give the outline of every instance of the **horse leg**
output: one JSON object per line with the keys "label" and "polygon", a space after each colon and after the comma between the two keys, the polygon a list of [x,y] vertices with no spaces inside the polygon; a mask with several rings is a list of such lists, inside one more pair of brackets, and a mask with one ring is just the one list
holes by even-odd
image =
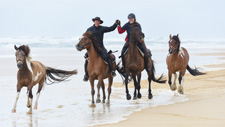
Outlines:
{"label": "horse leg", "polygon": [[17,94],[16,98],[12,111],[12,113],[15,113],[16,112],[16,108],[19,97],[21,89],[22,88],[17,85]]}
{"label": "horse leg", "polygon": [[130,100],[131,99],[131,95],[129,94],[128,85],[128,74],[126,74],[125,77],[125,82],[126,92],[126,96],[127,100]]}
{"label": "horse leg", "polygon": [[141,72],[138,76],[137,88],[138,90],[138,95],[137,96],[139,100],[142,96],[140,92],[141,87],[140,83],[141,79]]}
{"label": "horse leg", "polygon": [[132,75],[132,76],[134,83],[134,91],[133,100],[136,100],[137,98],[137,93],[136,95],[137,88],[137,84],[136,75]]}
{"label": "horse leg", "polygon": [[149,91],[148,98],[148,99],[152,99],[153,97],[152,93],[151,92],[151,76],[149,76],[148,79],[149,84],[149,88],[148,93]]}
{"label": "horse leg", "polygon": [[178,89],[177,88],[176,83],[177,75],[175,71],[174,76],[174,80],[172,86],[171,84],[171,89],[174,90]]}
{"label": "horse leg", "polygon": [[96,105],[95,106],[94,96],[95,92],[94,87],[94,80],[91,76],[89,79],[91,87],[91,92],[92,98],[92,102],[90,106],[91,107],[95,107]]}
{"label": "horse leg", "polygon": [[40,96],[40,93],[43,87],[44,81],[44,79],[39,82],[38,90],[36,95],[37,97],[36,96],[36,101],[33,109],[36,110],[37,110],[38,100]]}
{"label": "horse leg", "polygon": [[97,85],[98,92],[97,95],[96,103],[100,103],[101,102],[100,95],[100,88],[102,84],[102,82],[103,82],[101,78],[99,78],[98,81],[99,81]]}
{"label": "horse leg", "polygon": [[184,76],[181,72],[179,75],[179,84],[178,93],[183,94],[184,94],[183,88]]}
{"label": "horse leg", "polygon": [[105,103],[106,96],[105,95],[105,85],[103,81],[102,86],[103,98],[103,103]]}
{"label": "horse leg", "polygon": [[170,87],[172,91],[175,91],[176,89],[176,85],[172,85],[172,80],[171,82],[172,74],[169,70],[168,75],[169,79],[168,82]]}
{"label": "horse leg", "polygon": [[110,98],[111,92],[111,88],[113,81],[113,77],[110,76],[108,79],[108,85],[109,83],[108,88],[108,97],[107,104],[110,104]]}
{"label": "horse leg", "polygon": [[28,110],[27,114],[32,114],[32,102],[33,98],[32,89],[33,88],[28,89],[28,100],[27,107],[29,108],[29,112]]}

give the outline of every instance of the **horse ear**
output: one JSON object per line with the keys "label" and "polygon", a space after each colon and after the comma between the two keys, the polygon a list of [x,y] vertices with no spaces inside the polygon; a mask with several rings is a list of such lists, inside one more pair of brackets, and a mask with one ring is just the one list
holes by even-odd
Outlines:
{"label": "horse ear", "polygon": [[171,33],[169,37],[171,40],[172,38]]}
{"label": "horse ear", "polygon": [[177,34],[177,38],[179,35],[180,34]]}
{"label": "horse ear", "polygon": [[18,50],[17,46],[15,44],[14,46],[15,50]]}
{"label": "horse ear", "polygon": [[87,36],[90,37],[92,34],[92,32],[90,31],[87,32],[83,34]]}

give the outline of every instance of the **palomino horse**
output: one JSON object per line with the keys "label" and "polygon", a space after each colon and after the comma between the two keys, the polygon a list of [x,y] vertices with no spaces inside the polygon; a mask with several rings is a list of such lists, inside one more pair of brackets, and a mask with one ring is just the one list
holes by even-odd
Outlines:
{"label": "palomino horse", "polygon": [[[130,100],[131,98],[128,88],[128,80],[129,76],[131,76],[134,82],[134,94],[133,99],[141,98],[142,96],[140,92],[140,88],[141,88],[140,84],[141,78],[141,72],[145,69],[144,64],[144,59],[140,52],[137,45],[140,41],[144,41],[144,33],[142,33],[140,29],[136,25],[132,25],[131,28],[129,42],[129,48],[126,54],[125,55],[125,74],[123,73],[118,69],[116,70],[125,77],[126,96],[127,100]],[[149,89],[149,93],[148,97],[150,100],[153,96],[151,92],[151,80],[152,80],[158,83],[165,83],[166,81],[167,80],[163,80],[163,75],[161,75],[157,80],[155,77],[155,70],[153,61],[150,56],[149,59],[149,65],[147,65],[151,68],[151,72],[146,72],[148,73]],[[136,94],[136,91],[138,91],[138,94]]]}
{"label": "palomino horse", "polygon": [[[178,92],[181,94],[185,93],[184,92],[183,88],[184,76],[187,68],[191,75],[195,76],[200,75],[204,75],[205,73],[200,72],[197,68],[193,69],[192,70],[188,64],[189,60],[189,55],[186,49],[182,47],[180,49],[180,43],[181,43],[177,33],[177,36],[173,36],[173,38],[170,34],[169,39],[170,37],[169,44],[169,54],[166,61],[167,62],[168,74],[169,79],[168,82],[172,91],[174,91],[177,89],[176,84],[176,80],[177,76],[176,72],[180,71],[179,72],[179,78],[178,78],[180,86],[179,85]],[[173,73],[174,75],[174,80],[173,85],[171,81],[172,76]]]}
{"label": "palomino horse", "polygon": [[[108,79],[108,97],[107,104],[110,104],[110,100],[111,88],[113,82],[113,78],[110,73],[108,66],[99,55],[99,51],[102,49],[98,49],[97,42],[90,31],[85,33],[84,33],[82,38],[80,40],[76,47],[78,51],[81,51],[85,49],[87,50],[89,58],[87,69],[89,75],[89,79],[91,87],[92,102],[91,107],[95,107],[94,94],[95,94],[94,85],[94,80],[98,80],[97,89],[98,87],[98,92],[97,96],[96,103],[100,103],[101,102],[100,95],[100,87],[102,88],[103,94],[103,103],[105,103],[106,96],[105,95],[105,85],[103,81],[103,79],[109,78]],[[113,66],[114,71],[116,68],[116,64],[114,61]]]}
{"label": "palomino horse", "polygon": [[17,49],[16,44],[14,47],[16,51],[15,56],[16,54],[16,58],[17,66],[19,69],[17,73],[17,94],[15,103],[13,108],[12,111],[14,113],[16,112],[16,108],[17,102],[19,98],[20,90],[21,92],[22,87],[27,87],[27,94],[28,96],[27,107],[30,108],[28,112],[26,113],[32,113],[32,102],[33,98],[32,89],[37,83],[39,84],[38,86],[37,97],[34,108],[35,110],[37,109],[38,101],[43,85],[47,78],[51,83],[58,82],[60,82],[65,80],[69,77],[75,74],[77,74],[77,71],[76,70],[72,71],[67,71],[55,69],[48,67],[46,67],[41,63],[37,61],[31,61],[30,52],[30,48],[27,46],[23,45],[18,48]]}

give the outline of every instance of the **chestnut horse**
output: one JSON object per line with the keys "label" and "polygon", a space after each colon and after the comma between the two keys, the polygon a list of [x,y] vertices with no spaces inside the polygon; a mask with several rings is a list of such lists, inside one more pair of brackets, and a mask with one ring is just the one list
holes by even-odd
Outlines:
{"label": "chestnut horse", "polygon": [[[181,43],[179,38],[177,33],[177,35],[172,37],[170,34],[169,39],[170,37],[169,44],[169,55],[167,56],[166,63],[167,61],[168,75],[169,79],[168,82],[172,91],[174,91],[177,89],[176,84],[176,80],[177,76],[176,72],[179,72],[179,76],[178,81],[179,79],[179,84],[180,84],[178,89],[178,93],[183,94],[184,92],[183,88],[184,76],[187,68],[191,75],[195,76],[200,75],[204,75],[205,73],[200,72],[197,68],[193,69],[192,70],[188,64],[189,60],[189,55],[186,49],[182,47],[180,49],[180,43]],[[172,85],[171,78],[173,73],[174,75],[174,81]]]}
{"label": "chestnut horse", "polygon": [[[113,78],[110,73],[108,66],[99,55],[99,51],[102,49],[98,49],[96,38],[95,39],[90,31],[85,33],[84,33],[82,38],[80,40],[76,47],[78,51],[81,51],[85,49],[87,50],[89,58],[89,60],[87,68],[90,83],[91,87],[92,102],[91,107],[95,107],[94,95],[95,93],[94,84],[94,80],[98,80],[97,89],[98,87],[98,92],[97,96],[96,103],[100,103],[101,102],[100,95],[100,87],[102,88],[103,94],[103,103],[105,103],[106,96],[105,95],[105,85],[103,80],[107,78],[108,78],[108,97],[107,104],[110,104],[110,100],[111,88],[113,82]],[[116,68],[116,64],[114,61],[113,66],[114,71]]]}
{"label": "chestnut horse", "polygon": [[48,67],[46,67],[41,63],[37,61],[31,61],[30,52],[30,48],[27,46],[23,45],[18,48],[15,44],[14,47],[16,51],[15,55],[16,57],[17,66],[19,69],[17,73],[17,93],[16,100],[14,106],[12,110],[12,114],[16,112],[16,108],[17,102],[19,98],[20,90],[21,92],[22,87],[27,87],[27,93],[28,97],[27,106],[29,109],[30,110],[26,113],[32,113],[32,102],[33,98],[32,89],[37,83],[39,84],[38,86],[37,97],[34,108],[35,110],[37,109],[38,101],[43,85],[47,78],[51,83],[58,82],[60,82],[65,80],[69,77],[75,74],[77,74],[77,71],[76,70],[72,71],[67,71],[55,69]]}
{"label": "chestnut horse", "polygon": [[[143,56],[141,54],[139,49],[138,48],[137,43],[141,42],[140,41],[144,42],[144,33],[142,33],[140,29],[136,25],[132,25],[131,28],[129,42],[129,47],[127,52],[125,55],[125,73],[121,72],[118,68],[117,70],[121,75],[125,77],[126,96],[127,100],[130,100],[131,98],[128,88],[128,79],[130,75],[134,82],[134,94],[133,98],[134,100],[138,98],[140,99],[142,96],[140,92],[140,88],[141,88],[140,84],[141,78],[141,72],[145,69],[144,60]],[[167,81],[163,79],[163,75],[161,75],[157,80],[155,77],[155,69],[153,61],[150,56],[148,65],[151,70],[151,72],[147,72],[148,76],[149,86],[149,90],[148,98],[151,99],[152,99],[153,96],[151,92],[151,82],[152,80],[155,82],[160,83],[164,83]],[[138,94],[135,92],[138,91]]]}

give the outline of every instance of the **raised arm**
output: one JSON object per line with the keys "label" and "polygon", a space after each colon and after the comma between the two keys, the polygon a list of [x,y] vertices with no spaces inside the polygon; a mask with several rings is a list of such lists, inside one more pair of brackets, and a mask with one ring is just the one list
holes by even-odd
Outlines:
{"label": "raised arm", "polygon": [[116,29],[117,25],[115,22],[111,27],[108,27],[104,26],[104,31],[105,33],[108,32],[114,31]]}

